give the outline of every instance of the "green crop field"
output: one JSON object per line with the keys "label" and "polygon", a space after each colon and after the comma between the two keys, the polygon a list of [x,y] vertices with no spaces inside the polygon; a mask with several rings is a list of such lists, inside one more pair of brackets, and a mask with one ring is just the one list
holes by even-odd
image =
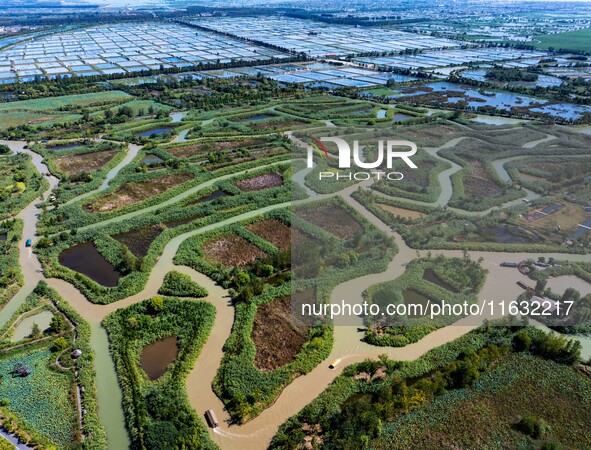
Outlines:
{"label": "green crop field", "polygon": [[[384,434],[372,443],[371,447],[377,449],[430,448],[441,448],[443,442],[453,442],[460,448],[474,448],[471,443],[478,442],[477,448],[539,448],[544,443],[553,443],[559,446],[546,448],[567,448],[576,443],[573,448],[588,448],[591,444],[587,430],[589,415],[587,405],[591,395],[591,385],[586,378],[569,367],[541,359],[523,355],[512,355],[477,382],[474,388],[449,392],[424,408],[420,408],[385,427]],[[516,429],[516,424],[524,415],[532,415],[543,420],[548,426],[547,431],[535,440]]]}
{"label": "green crop field", "polygon": [[[149,107],[151,102],[140,102],[140,106],[133,101],[133,97],[121,91],[108,91],[96,93],[73,95],[0,103],[0,130],[5,130],[9,128],[25,125],[35,125],[48,127],[60,123],[71,122],[80,118],[79,108],[88,107],[96,105],[107,105],[107,107],[127,101],[137,114],[136,108],[146,106],[146,111]],[[157,103],[153,102],[156,108]]]}
{"label": "green crop field", "polygon": [[591,28],[579,30],[538,37],[539,43],[534,44],[536,47],[545,49],[551,47],[557,49],[561,48],[591,52]]}
{"label": "green crop field", "polygon": [[0,129],[2,130],[27,124],[49,126],[59,123],[69,122],[79,118],[82,116],[75,114],[52,112],[45,113],[26,110],[15,111],[11,110],[0,110]]}
{"label": "green crop field", "polygon": [[376,88],[372,89],[368,89],[366,92],[373,95],[380,96],[388,96],[400,94],[400,92],[399,91],[387,88]]}
{"label": "green crop field", "polygon": [[100,103],[111,102],[126,100],[131,100],[131,96],[121,91],[109,91],[96,93],[62,96],[20,101],[0,104],[0,112],[24,110],[29,111],[46,111],[55,110],[59,108],[78,107],[100,102]]}
{"label": "green crop field", "polygon": [[[122,107],[130,107],[133,111],[133,115],[140,115],[140,112],[147,115],[152,107],[154,111],[164,110],[168,112],[174,109],[170,106],[161,104],[152,100],[138,100],[134,99],[125,103],[118,104],[108,109],[115,113]],[[102,110],[94,114],[100,114],[103,112]],[[117,90],[112,92],[118,92]]]}

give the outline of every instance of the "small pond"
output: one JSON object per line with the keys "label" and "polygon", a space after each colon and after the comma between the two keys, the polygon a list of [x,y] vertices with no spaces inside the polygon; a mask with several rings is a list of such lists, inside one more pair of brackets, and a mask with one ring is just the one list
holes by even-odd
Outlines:
{"label": "small pond", "polygon": [[407,120],[413,118],[413,116],[401,113],[395,113],[393,117],[393,122],[395,122]]}
{"label": "small pond", "polygon": [[423,275],[423,279],[439,286],[449,291],[457,293],[459,291],[455,287],[440,278],[434,270],[429,268],[424,271]]}
{"label": "small pond", "polygon": [[483,231],[491,237],[494,241],[494,242],[506,244],[517,244],[534,242],[538,240],[535,235],[517,227],[508,227],[500,225],[484,227]]}
{"label": "small pond", "polygon": [[178,354],[177,337],[171,336],[155,342],[144,347],[141,354],[140,363],[141,366],[151,380],[155,380],[161,377],[165,372],[170,363],[174,361]]}
{"label": "small pond", "polygon": [[143,164],[147,165],[154,164],[158,164],[164,161],[163,160],[163,159],[156,155],[152,154],[148,154],[143,158],[142,163]]}
{"label": "small pond", "polygon": [[203,218],[205,216],[202,214],[198,214],[200,215],[197,215],[181,219],[178,219],[165,222],[164,223],[167,227],[168,228],[175,228],[189,223],[196,220]]}
{"label": "small pond", "polygon": [[115,287],[122,275],[107,261],[103,255],[98,252],[93,242],[89,241],[75,245],[61,252],[58,258],[60,264],[84,275],[101,285],[108,287]]}
{"label": "small pond", "polygon": [[[413,305],[422,305],[423,308],[427,308],[426,307],[429,302],[429,299],[423,295],[414,290],[411,289],[403,291],[402,295],[406,306]],[[418,314],[407,314],[407,318],[411,318],[422,317]],[[416,309],[419,310],[419,308]]]}
{"label": "small pond", "polygon": [[143,137],[160,136],[170,132],[173,131],[173,127],[160,127],[156,128],[141,132],[135,134],[135,137]]}
{"label": "small pond", "polygon": [[76,148],[82,146],[83,144],[77,142],[75,143],[74,143],[59,145],[48,147],[47,146],[47,150],[54,151],[58,151]]}
{"label": "small pond", "polygon": [[51,320],[53,317],[52,311],[44,310],[38,313],[28,317],[24,319],[19,323],[14,332],[12,336],[12,341],[17,342],[30,336],[32,329],[33,324],[37,324],[42,332],[49,328]]}
{"label": "small pond", "polygon": [[260,114],[261,115],[256,115],[245,118],[239,119],[238,122],[245,122],[262,120],[267,119],[272,117],[274,117],[270,115]]}
{"label": "small pond", "polygon": [[187,203],[187,206],[192,205],[199,203],[203,203],[212,201],[216,199],[225,197],[231,195],[221,190],[217,190],[207,195],[200,198]]}
{"label": "small pond", "polygon": [[475,122],[481,123],[489,125],[510,125],[517,124],[525,122],[525,120],[496,116],[482,115],[478,115],[472,120]]}

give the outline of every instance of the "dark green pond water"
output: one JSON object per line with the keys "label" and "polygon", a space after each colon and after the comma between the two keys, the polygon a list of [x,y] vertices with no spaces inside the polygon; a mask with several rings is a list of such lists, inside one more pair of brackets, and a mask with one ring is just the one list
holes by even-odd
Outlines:
{"label": "dark green pond water", "polygon": [[97,250],[93,242],[89,242],[91,241],[75,245],[61,252],[58,258],[60,264],[85,275],[97,283],[107,287],[115,287],[122,276]]}

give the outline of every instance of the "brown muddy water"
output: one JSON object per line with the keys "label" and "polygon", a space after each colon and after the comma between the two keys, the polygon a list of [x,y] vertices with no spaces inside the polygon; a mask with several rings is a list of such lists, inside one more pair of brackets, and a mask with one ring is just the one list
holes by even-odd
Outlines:
{"label": "brown muddy water", "polygon": [[[405,306],[414,305],[420,305],[425,309],[428,303],[429,303],[429,299],[423,295],[414,290],[405,290],[402,294],[404,300]],[[413,315],[409,314],[408,317],[411,318],[416,317],[420,317],[420,315]]]}
{"label": "brown muddy water", "polygon": [[147,374],[150,380],[156,380],[162,376],[171,362],[175,360],[178,354],[177,338],[174,335],[145,346],[141,353],[140,364],[142,368]]}

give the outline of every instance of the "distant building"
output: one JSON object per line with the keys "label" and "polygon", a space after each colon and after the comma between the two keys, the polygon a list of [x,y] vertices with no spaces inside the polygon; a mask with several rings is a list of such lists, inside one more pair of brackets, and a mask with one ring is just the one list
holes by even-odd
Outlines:
{"label": "distant building", "polygon": [[73,359],[77,358],[82,355],[82,350],[78,349],[75,349],[72,353],[71,355]]}

